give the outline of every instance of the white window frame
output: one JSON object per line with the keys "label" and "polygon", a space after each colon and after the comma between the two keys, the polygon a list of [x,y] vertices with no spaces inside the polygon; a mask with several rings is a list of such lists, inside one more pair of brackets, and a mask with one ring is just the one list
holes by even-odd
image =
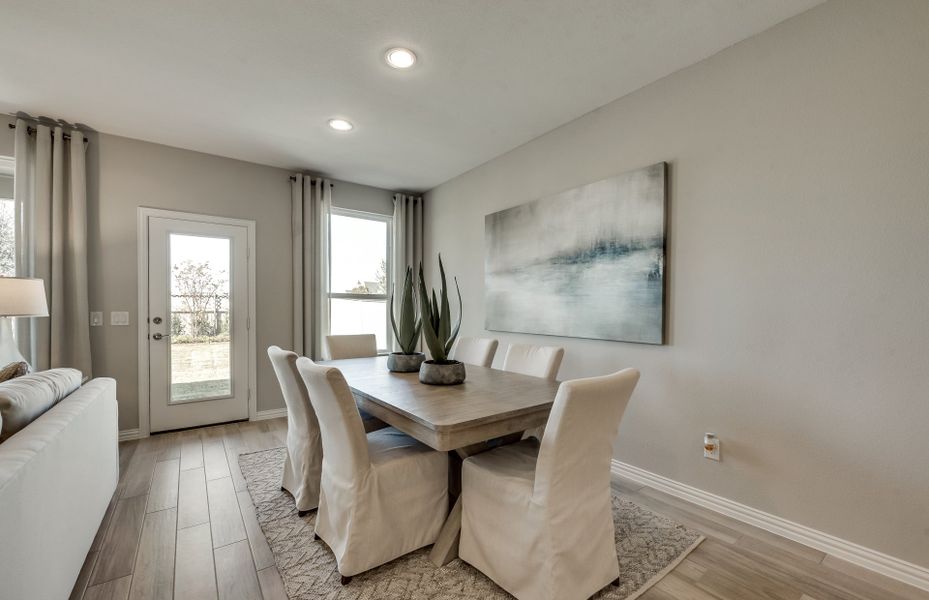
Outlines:
{"label": "white window frame", "polygon": [[330,216],[340,216],[382,222],[386,223],[386,274],[387,278],[385,294],[336,293],[331,291],[332,270],[332,237],[330,225],[329,245],[327,256],[329,263],[328,271],[330,280],[328,284],[330,313],[329,320],[331,331],[331,299],[343,299],[365,301],[385,301],[386,333],[387,348],[378,348],[378,354],[389,353],[394,344],[392,327],[390,325],[389,304],[390,292],[393,287],[393,215],[388,215],[333,206],[330,210]]}
{"label": "white window frame", "polygon": [[[20,220],[21,216],[21,210],[17,207],[14,195],[16,195],[11,193],[9,197],[4,196],[1,200],[7,200],[13,203],[14,222],[13,223],[13,238],[15,262],[14,271],[10,276],[27,276],[19,272],[21,258],[25,250],[27,242],[22,236],[24,232],[21,226]],[[15,186],[15,158],[11,157],[0,155],[0,172],[4,173],[8,171],[10,179],[13,179]]]}

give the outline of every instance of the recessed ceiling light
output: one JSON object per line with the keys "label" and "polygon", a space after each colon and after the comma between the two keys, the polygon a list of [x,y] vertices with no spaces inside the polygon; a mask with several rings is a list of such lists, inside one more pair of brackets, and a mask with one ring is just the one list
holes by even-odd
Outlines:
{"label": "recessed ceiling light", "polygon": [[329,126],[333,129],[339,131],[350,131],[354,127],[352,123],[344,119],[337,118],[333,118],[328,121]]}
{"label": "recessed ceiling light", "polygon": [[388,50],[385,56],[386,62],[392,67],[398,69],[406,69],[412,67],[416,61],[416,56],[411,50],[399,47]]}

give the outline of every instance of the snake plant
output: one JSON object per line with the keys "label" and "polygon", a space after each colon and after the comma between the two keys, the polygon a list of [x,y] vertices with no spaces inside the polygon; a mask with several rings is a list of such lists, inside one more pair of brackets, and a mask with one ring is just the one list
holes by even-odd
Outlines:
{"label": "snake plant", "polygon": [[423,336],[431,354],[433,361],[439,364],[446,364],[452,362],[448,358],[449,353],[459,332],[461,323],[462,305],[460,290],[456,277],[455,282],[458,295],[459,307],[457,323],[453,327],[451,318],[445,270],[439,254],[439,264],[441,283],[439,298],[437,298],[435,289],[431,289],[431,300],[426,288],[423,271],[423,266],[420,262],[418,287]]}
{"label": "snake plant", "polygon": [[394,294],[391,295],[390,304],[390,319],[395,338],[403,354],[410,355],[417,353],[417,347],[422,325],[421,319],[417,317],[414,300],[413,281],[413,272],[411,267],[407,267],[399,309],[399,325],[395,316],[394,305]]}

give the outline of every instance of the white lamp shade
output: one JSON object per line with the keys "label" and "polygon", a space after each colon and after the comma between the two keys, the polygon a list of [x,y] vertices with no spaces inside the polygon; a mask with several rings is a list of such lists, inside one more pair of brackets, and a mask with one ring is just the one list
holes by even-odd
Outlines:
{"label": "white lamp shade", "polygon": [[0,277],[0,316],[9,317],[47,317],[49,313],[46,299],[44,283],[43,279]]}

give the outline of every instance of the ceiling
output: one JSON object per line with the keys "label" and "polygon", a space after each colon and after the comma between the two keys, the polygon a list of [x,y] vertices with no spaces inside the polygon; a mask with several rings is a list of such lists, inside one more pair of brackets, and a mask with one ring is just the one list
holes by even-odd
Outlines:
{"label": "ceiling", "polygon": [[[222,0],[135,2],[123,0],[3,0],[0,14],[0,113],[24,112],[82,123],[100,131],[397,190],[424,191],[581,115],[819,4],[821,0]],[[420,59],[410,71],[391,70],[383,60],[384,51],[397,45],[412,48]],[[347,117],[357,128],[341,134],[327,128],[330,117]]]}

